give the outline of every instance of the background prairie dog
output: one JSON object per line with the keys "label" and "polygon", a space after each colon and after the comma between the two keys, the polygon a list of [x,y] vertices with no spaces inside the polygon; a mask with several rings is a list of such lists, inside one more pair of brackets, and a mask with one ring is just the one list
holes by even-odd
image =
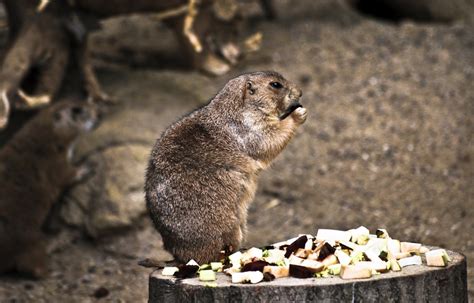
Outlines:
{"label": "background prairie dog", "polygon": [[18,271],[36,278],[44,276],[47,271],[47,258],[45,244],[41,228],[53,204],[59,199],[60,195],[66,187],[86,176],[90,170],[86,167],[75,167],[70,161],[73,143],[80,135],[93,129],[98,121],[98,112],[96,106],[74,102],[60,102],[42,111],[22,128],[0,151],[0,273],[11,271]]}

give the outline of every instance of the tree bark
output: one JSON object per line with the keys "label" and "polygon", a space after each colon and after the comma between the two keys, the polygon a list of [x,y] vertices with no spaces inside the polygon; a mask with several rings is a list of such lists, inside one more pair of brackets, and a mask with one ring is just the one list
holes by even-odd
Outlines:
{"label": "tree bark", "polygon": [[412,266],[406,267],[400,272],[392,272],[375,276],[369,279],[353,280],[343,280],[338,277],[301,279],[291,278],[282,278],[269,282],[261,282],[257,284],[231,284],[230,277],[218,273],[217,287],[208,287],[205,282],[200,282],[197,278],[180,280],[172,277],[161,276],[161,270],[157,270],[150,275],[149,284],[149,302],[292,302],[468,302],[466,260],[463,255],[449,251],[448,253],[452,260],[447,267],[441,268],[422,266]]}

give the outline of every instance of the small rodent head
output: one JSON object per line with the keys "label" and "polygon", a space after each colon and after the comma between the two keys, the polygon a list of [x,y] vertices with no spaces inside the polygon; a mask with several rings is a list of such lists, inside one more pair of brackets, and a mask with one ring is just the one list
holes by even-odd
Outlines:
{"label": "small rodent head", "polygon": [[294,84],[287,80],[281,75],[275,72],[255,72],[247,75],[245,86],[245,103],[257,109],[266,115],[273,117],[277,117],[282,120],[292,113],[296,108],[301,107],[299,100],[302,95],[302,91]]}
{"label": "small rodent head", "polygon": [[51,109],[53,128],[55,134],[61,137],[70,138],[74,138],[83,133],[93,130],[97,125],[99,121],[99,111],[96,105],[83,102],[74,102],[62,102]]}

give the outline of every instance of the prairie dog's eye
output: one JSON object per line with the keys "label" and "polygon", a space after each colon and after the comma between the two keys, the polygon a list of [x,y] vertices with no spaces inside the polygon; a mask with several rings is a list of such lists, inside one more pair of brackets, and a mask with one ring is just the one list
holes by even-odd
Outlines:
{"label": "prairie dog's eye", "polygon": [[280,82],[272,82],[271,81],[270,86],[276,89],[280,89],[284,87],[283,86]]}

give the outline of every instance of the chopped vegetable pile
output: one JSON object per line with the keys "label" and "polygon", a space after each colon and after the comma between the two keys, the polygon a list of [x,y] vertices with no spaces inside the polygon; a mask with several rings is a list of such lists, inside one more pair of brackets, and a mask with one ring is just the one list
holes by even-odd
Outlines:
{"label": "chopped vegetable pile", "polygon": [[[300,235],[294,238],[268,246],[262,249],[253,247],[242,252],[238,251],[225,258],[220,262],[213,262],[209,264],[199,265],[193,260],[179,267],[165,267],[161,274],[181,278],[186,278],[198,275],[201,281],[212,282],[216,280],[216,272],[224,272],[232,277],[232,283],[258,283],[262,281],[271,281],[278,278],[291,276],[297,278],[323,278],[333,276],[339,276],[343,279],[354,279],[369,278],[375,275],[392,271],[401,271],[403,267],[424,264],[421,257],[424,253],[427,265],[441,267],[446,266],[450,260],[448,255],[444,249],[437,249],[431,250],[419,243],[403,242],[390,238],[386,230],[378,229],[375,234],[371,234],[367,228],[362,226],[358,228],[346,231],[327,229],[319,229],[315,237],[311,235]],[[208,286],[217,286],[210,282]]]}

